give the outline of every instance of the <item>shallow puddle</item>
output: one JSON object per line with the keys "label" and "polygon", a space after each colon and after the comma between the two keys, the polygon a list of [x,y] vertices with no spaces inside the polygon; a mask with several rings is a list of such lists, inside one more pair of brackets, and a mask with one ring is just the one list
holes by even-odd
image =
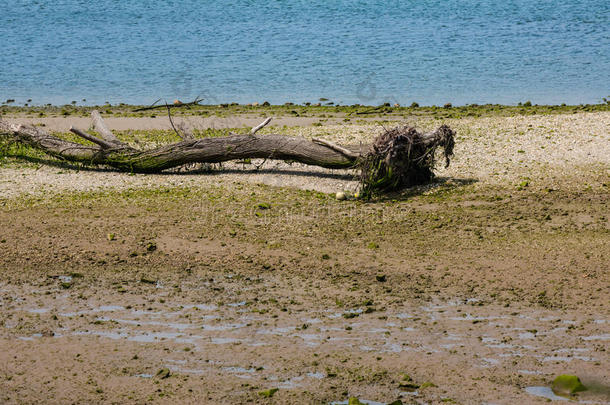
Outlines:
{"label": "shallow puddle", "polygon": [[610,340],[610,334],[604,334],[602,335],[592,335],[584,337],[581,337],[581,339],[587,341],[598,340],[607,341],[605,340]]}
{"label": "shallow puddle", "polygon": [[568,399],[557,395],[548,387],[538,386],[525,387],[525,391],[530,394],[536,396],[545,398],[551,400],[568,401]]}
{"label": "shallow puddle", "polygon": [[539,375],[543,374],[542,372],[533,370],[517,370],[519,373],[529,375]]}

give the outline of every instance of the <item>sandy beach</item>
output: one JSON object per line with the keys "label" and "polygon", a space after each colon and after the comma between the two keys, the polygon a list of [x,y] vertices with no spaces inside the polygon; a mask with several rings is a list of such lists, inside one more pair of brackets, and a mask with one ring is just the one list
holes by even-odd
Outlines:
{"label": "sandy beach", "polygon": [[[351,172],[276,162],[229,163],[205,173],[188,169],[153,175],[121,173],[109,169],[80,167],[22,152],[7,152],[0,161],[0,267],[4,273],[0,286],[0,394],[3,403],[173,403],[344,403],[350,396],[380,403],[547,403],[553,377],[566,373],[578,375],[589,390],[578,394],[578,402],[598,404],[609,403],[609,258],[610,111],[589,113],[440,119],[432,117],[351,123],[336,121],[314,126],[320,117],[279,117],[260,132],[323,138],[342,144],[367,143],[385,126],[411,122],[426,131],[446,123],[457,131],[455,156],[449,168],[437,167],[437,181],[377,201],[335,200],[337,190],[355,191],[358,185]],[[131,141],[148,130],[170,130],[166,118],[107,117],[109,127]],[[202,119],[177,117],[192,128],[241,128],[260,122],[260,115]],[[89,118],[38,118],[8,117],[8,121],[42,123],[47,130],[63,132],[72,125],[88,128]],[[149,136],[137,145],[157,145]]]}

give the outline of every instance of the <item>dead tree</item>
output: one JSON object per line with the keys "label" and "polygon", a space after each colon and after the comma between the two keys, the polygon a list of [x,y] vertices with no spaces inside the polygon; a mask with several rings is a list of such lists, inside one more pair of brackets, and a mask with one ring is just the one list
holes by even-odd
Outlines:
{"label": "dead tree", "polygon": [[453,151],[454,133],[448,126],[441,126],[434,132],[422,134],[412,128],[404,127],[395,128],[380,135],[372,145],[362,146],[341,146],[322,139],[307,139],[276,134],[257,135],[258,131],[270,122],[270,117],[246,134],[232,134],[228,136],[196,139],[191,134],[176,132],[182,137],[182,141],[146,150],[139,150],[121,141],[110,131],[97,111],[92,111],[93,127],[100,136],[95,136],[77,128],[70,128],[71,132],[93,144],[87,145],[60,139],[35,126],[12,124],[0,118],[0,133],[10,141],[28,145],[60,159],[87,164],[110,166],[120,171],[154,173],[191,163],[217,163],[226,161],[259,158],[290,161],[336,169],[360,168],[363,188],[368,191],[394,189],[428,181],[432,178],[435,150],[439,147],[443,147],[447,165]]}

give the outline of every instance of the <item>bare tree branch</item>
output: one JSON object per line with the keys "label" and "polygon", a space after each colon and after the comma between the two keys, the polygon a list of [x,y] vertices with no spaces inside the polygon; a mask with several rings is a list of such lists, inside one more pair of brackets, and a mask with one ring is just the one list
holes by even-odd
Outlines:
{"label": "bare tree branch", "polygon": [[335,144],[329,141],[316,138],[313,138],[312,141],[313,142],[327,147],[342,154],[348,158],[351,159],[357,159],[360,155],[349,150],[341,146]]}
{"label": "bare tree branch", "polygon": [[254,126],[250,132],[250,135],[253,135],[268,124],[272,119],[272,117],[270,117],[266,119],[261,123],[255,127]]}
{"label": "bare tree branch", "polygon": [[128,148],[118,148],[114,145],[74,128],[70,130],[83,138],[100,145],[94,147],[67,141],[50,135],[39,128],[27,125],[16,126],[0,119],[0,133],[8,135],[10,139],[35,147],[55,156],[68,160],[108,165],[120,170],[140,172],[156,172],[190,163],[218,163],[226,161],[253,158],[288,160],[330,168],[349,168],[354,166],[355,161],[325,146],[316,144],[304,138],[290,137],[275,134],[262,136],[247,134],[182,141],[148,150],[139,150]]}
{"label": "bare tree branch", "polygon": [[87,133],[79,129],[74,127],[70,127],[69,131],[79,136],[96,144],[105,149],[111,149],[117,146],[109,142],[107,142]]}
{"label": "bare tree branch", "polygon": [[107,141],[114,144],[119,145],[126,145],[118,139],[106,125],[101,115],[97,110],[92,110],[91,114],[93,122],[93,128]]}

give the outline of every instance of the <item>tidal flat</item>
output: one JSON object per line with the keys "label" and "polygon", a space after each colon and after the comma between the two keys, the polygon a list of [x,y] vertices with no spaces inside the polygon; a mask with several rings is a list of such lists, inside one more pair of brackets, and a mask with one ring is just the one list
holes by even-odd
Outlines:
{"label": "tidal flat", "polygon": [[[283,162],[239,162],[213,167],[188,167],[158,175],[119,173],[105,168],[67,164],[26,147],[3,143],[0,147],[0,384],[1,402],[230,403],[339,403],[353,397],[385,404],[399,399],[404,403],[547,403],[547,398],[535,394],[561,374],[576,374],[590,390],[578,393],[575,400],[592,403],[609,403],[610,268],[610,110],[602,105],[588,111],[577,105],[520,113],[517,106],[458,117],[455,107],[411,114],[409,110],[360,114],[294,106],[215,106],[215,128],[193,114],[176,114],[176,120],[203,137],[248,130],[265,116],[275,116],[272,125],[260,132],[323,138],[342,144],[367,143],[384,127],[407,123],[429,131],[444,122],[457,132],[455,155],[449,168],[438,167],[435,182],[366,201],[334,198],[337,191],[355,192],[358,185],[350,171],[320,169]],[[126,106],[104,116],[120,139],[144,148],[178,140],[165,117],[125,117],[133,108]],[[37,117],[41,109],[4,111],[3,119],[38,123],[62,137],[79,114]],[[312,116],[298,117],[290,112],[300,107]]]}

